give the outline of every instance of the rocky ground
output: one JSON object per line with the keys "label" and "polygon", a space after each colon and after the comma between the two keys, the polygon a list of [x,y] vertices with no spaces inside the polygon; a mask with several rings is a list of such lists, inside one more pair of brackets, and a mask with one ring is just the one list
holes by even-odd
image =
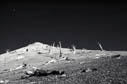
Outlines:
{"label": "rocky ground", "polygon": [[0,60],[0,84],[127,84],[127,52],[125,51],[108,51],[102,50],[104,51],[99,50],[95,50],[77,49],[74,47],[71,49],[63,48],[59,47],[55,47],[55,45],[51,46],[37,42],[22,48],[12,51],[10,51],[0,55],[1,59]]}

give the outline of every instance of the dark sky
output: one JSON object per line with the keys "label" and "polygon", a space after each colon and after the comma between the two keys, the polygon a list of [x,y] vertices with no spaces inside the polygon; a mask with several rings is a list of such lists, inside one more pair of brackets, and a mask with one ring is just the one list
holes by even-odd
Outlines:
{"label": "dark sky", "polygon": [[6,2],[8,1],[0,3],[0,53],[5,52],[7,48],[8,49],[13,50],[27,45],[36,41],[48,44],[53,44],[51,43],[56,42],[57,45],[60,40],[61,42],[63,47],[71,47],[72,44],[76,45],[78,48],[95,49],[99,49],[98,44],[96,43],[100,42],[105,50],[127,50],[127,19],[127,8],[126,3],[111,3],[105,2],[107,3],[99,2],[58,2],[60,3],[54,2],[32,2],[34,1],[28,2]]}

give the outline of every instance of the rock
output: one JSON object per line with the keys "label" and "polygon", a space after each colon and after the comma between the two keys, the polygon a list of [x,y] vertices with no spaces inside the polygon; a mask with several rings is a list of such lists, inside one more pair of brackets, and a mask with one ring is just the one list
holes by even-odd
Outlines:
{"label": "rock", "polygon": [[32,66],[34,67],[32,67],[34,71],[38,69],[39,68]]}
{"label": "rock", "polygon": [[25,71],[25,74],[31,76],[47,76],[48,74],[49,73],[45,70],[41,70],[37,69],[34,71]]}
{"label": "rock", "polygon": [[10,80],[5,80],[4,83],[7,84],[9,81]]}
{"label": "rock", "polygon": [[52,59],[45,64],[45,65],[49,65],[48,64],[57,62],[56,59]]}
{"label": "rock", "polygon": [[25,83],[28,84],[39,84],[36,82],[28,82],[30,83]]}
{"label": "rock", "polygon": [[23,59],[25,57],[23,56],[19,56],[15,59],[18,60]]}
{"label": "rock", "polygon": [[101,54],[95,54],[95,58],[97,59],[101,57],[101,56],[105,56],[107,54],[103,53]]}
{"label": "rock", "polygon": [[54,75],[63,75],[64,73],[64,71],[51,70],[47,70],[37,69],[34,71],[25,71],[25,74],[31,76],[41,76]]}
{"label": "rock", "polygon": [[25,71],[25,74],[28,75],[33,75],[35,73],[32,71]]}
{"label": "rock", "polygon": [[60,76],[65,77],[66,77],[66,74],[63,74]]}
{"label": "rock", "polygon": [[80,72],[82,73],[86,72],[90,72],[97,71],[97,69],[95,68],[86,68],[88,69],[84,69]]}
{"label": "rock", "polygon": [[9,81],[10,80],[0,80],[0,84],[7,84]]}
{"label": "rock", "polygon": [[4,80],[0,80],[0,84],[4,84]]}
{"label": "rock", "polygon": [[15,68],[15,70],[24,68],[28,65],[24,63],[22,64],[24,65],[21,65]]}
{"label": "rock", "polygon": [[83,61],[78,64],[84,64],[86,62]]}
{"label": "rock", "polygon": [[87,68],[85,72],[91,72],[92,70],[93,69]]}

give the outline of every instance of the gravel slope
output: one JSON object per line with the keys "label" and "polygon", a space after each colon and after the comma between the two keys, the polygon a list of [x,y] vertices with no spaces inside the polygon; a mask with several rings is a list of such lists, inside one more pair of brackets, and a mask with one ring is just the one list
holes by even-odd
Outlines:
{"label": "gravel slope", "polygon": [[[53,75],[53,74],[45,76],[34,76],[23,79],[20,78],[23,74],[20,75],[21,71],[17,72],[16,77],[16,79],[12,79],[12,81],[9,81],[8,84],[127,84],[127,57],[125,56],[121,56],[120,59],[108,57],[102,57],[98,59],[93,59],[92,61],[86,62],[82,64],[79,64],[79,62],[72,63],[70,64],[65,64],[67,65],[59,68],[55,68],[55,70],[63,70],[65,72],[64,75]],[[14,77],[14,72],[13,75],[11,74],[10,73],[11,77]],[[6,75],[4,74],[2,77],[3,77]],[[11,80],[10,78],[9,80]]]}
{"label": "gravel slope", "polygon": [[[123,51],[109,51],[89,50],[77,50],[75,54],[68,49],[64,48],[62,50],[62,57],[59,57],[59,49],[56,48],[53,50],[58,52],[48,55],[50,54],[45,52],[48,52],[49,47],[45,47],[48,45],[44,45],[44,46],[41,44],[42,47],[39,47],[40,43],[33,46],[31,45],[27,47],[22,48],[16,51],[20,51],[20,52],[6,53],[2,55],[1,56],[3,60],[5,55],[6,56],[8,57],[7,62],[8,63],[4,64],[4,61],[1,60],[0,69],[0,84],[127,84],[127,52]],[[40,70],[39,73],[36,74],[31,76],[25,73],[27,71],[32,71],[33,69],[32,65],[33,66],[37,66],[34,68],[38,68]],[[24,63],[23,62],[27,63],[27,66],[19,69],[15,69],[19,64],[20,66]],[[35,46],[37,49],[36,51],[36,49],[29,52],[24,51],[23,49],[34,49]],[[24,58],[19,59],[15,59],[15,57],[20,56],[20,55],[24,57]],[[44,47],[44,51],[43,49],[38,49],[41,48]],[[64,73],[59,73],[61,71]],[[22,51],[24,52],[22,54],[21,50]],[[65,57],[66,59],[62,58]],[[46,73],[45,75],[43,74]]]}

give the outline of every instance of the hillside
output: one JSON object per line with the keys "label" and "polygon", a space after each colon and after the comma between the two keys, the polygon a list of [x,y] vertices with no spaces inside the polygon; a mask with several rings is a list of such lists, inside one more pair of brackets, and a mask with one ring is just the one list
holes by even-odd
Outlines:
{"label": "hillside", "polygon": [[35,43],[29,45],[13,51],[9,51],[0,55],[0,84],[50,84],[126,84],[127,82],[127,75],[126,77],[127,70],[126,65],[127,67],[127,52],[125,51],[108,51],[102,50],[104,51],[98,50],[77,49],[73,46],[72,49],[66,48],[62,48],[61,44],[60,43],[57,47],[55,44],[51,45],[44,44],[39,42],[35,42]]}

